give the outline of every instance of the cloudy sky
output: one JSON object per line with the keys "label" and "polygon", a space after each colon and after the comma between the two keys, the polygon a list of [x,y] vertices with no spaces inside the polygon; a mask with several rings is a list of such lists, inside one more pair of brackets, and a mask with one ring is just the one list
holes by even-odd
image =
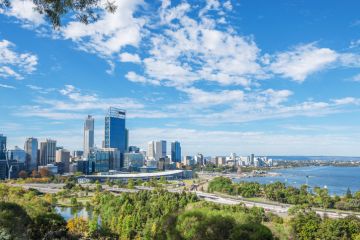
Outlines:
{"label": "cloudy sky", "polygon": [[11,9],[0,9],[0,133],[7,135],[10,148],[16,145],[22,146],[26,137],[53,138],[61,145],[72,150],[82,148],[82,127],[88,113],[95,117],[96,133],[95,143],[100,146],[103,138],[104,116],[109,105],[127,109],[127,126],[130,131],[130,144],[145,147],[148,141],[161,139],[181,141],[184,154],[203,153],[207,155],[221,155],[235,152],[242,155],[253,153],[261,155],[337,155],[360,156],[360,4],[359,0],[351,0],[346,3],[334,0],[324,1],[287,0],[271,1],[256,0],[202,1],[168,1],[116,0],[117,11],[111,14],[99,8],[100,18],[97,22],[85,25],[76,21],[71,14],[63,20],[61,29],[54,30],[43,16],[33,10],[33,3],[29,0],[12,0]]}

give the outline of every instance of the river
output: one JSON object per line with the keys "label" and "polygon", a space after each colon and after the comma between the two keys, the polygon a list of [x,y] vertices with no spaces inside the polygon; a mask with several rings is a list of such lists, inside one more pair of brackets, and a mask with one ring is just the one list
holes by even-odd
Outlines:
{"label": "river", "polygon": [[89,209],[84,208],[86,207],[77,208],[79,207],[65,207],[57,206],[56,208],[55,206],[55,211],[59,214],[67,221],[72,218],[77,217],[81,217],[87,219],[91,219],[92,215],[92,211]]}
{"label": "river", "polygon": [[276,170],[273,171],[281,174],[278,176],[256,177],[234,179],[234,182],[246,181],[250,182],[255,181],[263,184],[278,181],[286,183],[288,185],[299,187],[307,182],[310,188],[310,189],[316,186],[321,187],[326,187],[331,195],[337,194],[338,195],[344,195],[349,187],[353,193],[360,190],[360,167],[345,167],[325,166],[315,167],[310,167],[292,168]]}

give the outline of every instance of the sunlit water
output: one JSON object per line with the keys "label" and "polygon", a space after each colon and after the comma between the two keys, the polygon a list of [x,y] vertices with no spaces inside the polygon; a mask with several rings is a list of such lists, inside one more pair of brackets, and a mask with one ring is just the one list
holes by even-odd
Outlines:
{"label": "sunlit water", "polygon": [[292,186],[299,187],[304,184],[308,181],[308,185],[312,188],[316,186],[321,187],[327,187],[330,194],[344,195],[349,187],[352,192],[359,191],[360,189],[360,167],[343,167],[326,166],[322,167],[311,167],[293,168],[277,170],[272,171],[282,174],[279,176],[258,177],[248,178],[234,179],[234,182],[245,181],[255,181],[263,184],[272,183],[276,181],[280,181]]}

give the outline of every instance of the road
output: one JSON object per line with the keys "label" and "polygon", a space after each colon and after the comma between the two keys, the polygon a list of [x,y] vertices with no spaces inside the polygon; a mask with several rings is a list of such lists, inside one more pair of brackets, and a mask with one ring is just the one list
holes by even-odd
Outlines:
{"label": "road", "polygon": [[[222,204],[226,204],[233,205],[241,203],[248,207],[259,207],[264,208],[266,212],[271,212],[283,216],[287,216],[289,208],[293,205],[283,204],[262,203],[253,201],[246,200],[239,198],[237,199],[228,197],[220,196],[216,194],[207,193],[200,191],[191,191],[194,193],[201,199],[211,202]],[[25,188],[23,189],[28,189],[32,188],[44,193],[48,193],[52,194],[57,192],[62,191],[65,184],[57,184],[53,183],[45,184],[31,183],[33,184],[10,184],[13,186],[17,186]],[[331,218],[343,218],[350,215],[357,215],[360,219],[360,213],[343,212],[332,210],[316,210],[316,213],[323,217],[326,215]],[[102,185],[102,189],[116,193],[126,192],[130,193],[137,192],[142,190],[150,191],[155,189],[151,187],[137,186],[134,189],[121,188],[115,187],[111,187],[106,185]],[[83,187],[89,186],[90,188],[94,188],[97,186],[94,184],[82,184]],[[168,189],[168,191],[173,192],[180,192],[183,190],[177,189]]]}

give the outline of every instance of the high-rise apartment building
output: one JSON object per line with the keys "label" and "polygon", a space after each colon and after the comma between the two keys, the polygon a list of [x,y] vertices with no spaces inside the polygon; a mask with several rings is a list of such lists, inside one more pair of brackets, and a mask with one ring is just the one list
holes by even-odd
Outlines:
{"label": "high-rise apartment building", "polygon": [[87,158],[89,154],[91,149],[94,148],[94,119],[91,115],[87,115],[89,116],[85,119],[84,126],[84,138],[83,143],[84,157],[86,157]]}
{"label": "high-rise apartment building", "polygon": [[2,134],[0,134],[0,160],[5,160],[6,158],[6,136],[5,136]]}
{"label": "high-rise apartment building", "polygon": [[40,159],[39,164],[40,166],[44,166],[51,163],[55,162],[56,156],[56,141],[54,140],[48,139],[44,142],[41,142],[40,145]]}
{"label": "high-rise apartment building", "polygon": [[35,138],[27,138],[24,145],[24,149],[26,153],[26,166],[29,171],[35,170],[37,169],[38,161],[38,140]]}
{"label": "high-rise apartment building", "polygon": [[171,143],[171,161],[174,162],[181,162],[181,149],[180,142],[176,141]]}
{"label": "high-rise apartment building", "polygon": [[126,149],[126,131],[125,124],[126,114],[125,110],[118,109],[113,107],[110,107],[108,112],[105,118],[105,132],[104,147],[107,148],[115,148],[119,149],[122,153],[124,153]]}

